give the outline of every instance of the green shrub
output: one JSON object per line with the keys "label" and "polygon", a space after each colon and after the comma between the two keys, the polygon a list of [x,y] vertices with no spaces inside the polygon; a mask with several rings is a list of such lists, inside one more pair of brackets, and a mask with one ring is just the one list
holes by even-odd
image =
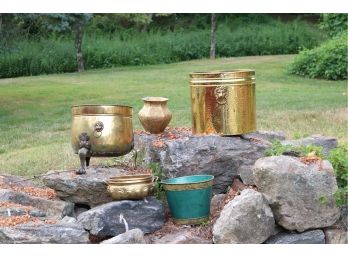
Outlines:
{"label": "green shrub", "polygon": [[344,205],[348,205],[348,143],[347,143],[340,146],[335,149],[331,150],[330,154],[329,159],[332,164],[335,171],[336,178],[338,187],[338,191],[335,193],[336,201],[337,205],[340,206]]}
{"label": "green shrub", "polygon": [[326,30],[331,37],[334,37],[339,35],[343,33],[347,33],[348,31],[348,14],[343,13],[339,14],[335,13],[325,13],[327,14],[322,14],[322,16],[321,27]]}
{"label": "green shrub", "polygon": [[333,80],[342,80],[347,79],[347,34],[343,34],[340,36],[332,39],[324,43],[320,46],[311,50],[305,50],[301,52],[295,59],[289,68],[290,73],[311,78],[315,78]]}
{"label": "green shrub", "polygon": [[[144,65],[170,63],[195,59],[209,58],[210,44],[210,29],[194,30],[180,30],[173,32],[147,32],[135,34],[131,33],[125,39],[124,35],[106,36],[97,36],[87,35],[84,39],[82,52],[84,56],[86,69],[104,68],[131,65]],[[237,19],[235,23],[220,23],[218,30],[217,57],[278,54],[288,54],[297,53],[299,49],[316,47],[323,39],[323,34],[316,28],[304,22],[297,21],[286,23],[271,19],[265,19],[262,23],[248,21],[248,23],[244,23]],[[9,48],[0,48],[0,78],[54,73],[71,72],[76,70],[76,59],[73,41],[64,39],[44,39],[37,41],[19,40]]]}

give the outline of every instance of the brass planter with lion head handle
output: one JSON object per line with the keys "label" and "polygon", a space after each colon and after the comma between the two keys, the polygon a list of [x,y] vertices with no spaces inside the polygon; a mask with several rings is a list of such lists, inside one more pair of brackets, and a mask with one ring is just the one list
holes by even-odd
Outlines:
{"label": "brass planter with lion head handle", "polygon": [[81,165],[80,169],[75,173],[82,174],[86,173],[85,167],[89,165],[90,157],[115,157],[124,155],[130,152],[134,146],[132,118],[133,107],[117,105],[81,105],[72,107],[72,116],[71,139],[72,148],[76,154],[79,154]]}
{"label": "brass planter with lion head handle", "polygon": [[227,136],[230,135],[238,135],[256,131],[256,117],[255,80],[255,71],[246,69],[235,69],[237,70],[208,72],[194,72],[190,74],[191,103],[192,111],[192,126],[193,134],[218,134]]}

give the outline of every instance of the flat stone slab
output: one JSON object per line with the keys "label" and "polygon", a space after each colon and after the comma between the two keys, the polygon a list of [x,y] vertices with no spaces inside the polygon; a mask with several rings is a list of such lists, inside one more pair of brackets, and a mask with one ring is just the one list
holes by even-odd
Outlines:
{"label": "flat stone slab", "polygon": [[55,173],[58,171],[49,171],[46,176],[43,177],[43,182],[46,186],[55,190],[57,196],[62,200],[94,207],[106,203],[113,201],[113,200],[107,191],[107,187],[104,181],[111,177],[119,175],[125,172],[125,171],[119,168],[108,168],[96,167],[94,168],[88,168],[86,174],[80,175],[76,175],[74,171]]}
{"label": "flat stone slab", "polygon": [[323,231],[321,230],[310,230],[312,231],[307,231],[302,233],[288,232],[281,232],[275,235],[270,237],[265,243],[266,244],[325,244],[325,236]]}
{"label": "flat stone slab", "polygon": [[161,228],[164,224],[165,219],[164,214],[164,207],[162,202],[153,197],[148,197],[143,200],[133,201],[130,200],[116,201],[101,205],[84,212],[77,217],[78,223],[82,225],[84,229],[90,232],[90,234],[100,237],[105,237],[116,236],[125,232],[129,229],[129,230],[137,228],[141,229],[145,233],[151,233]]}
{"label": "flat stone slab", "polygon": [[320,135],[313,135],[308,137],[295,140],[287,140],[281,141],[282,145],[303,146],[307,146],[311,144],[314,145],[318,146],[323,147],[323,154],[327,156],[328,156],[330,151],[335,148],[337,147],[337,138],[333,137],[328,137]]}
{"label": "flat stone slab", "polygon": [[84,230],[81,226],[70,224],[39,224],[41,225],[33,224],[28,224],[24,225],[18,225],[14,227],[10,227],[0,228],[0,243],[5,244],[47,244],[51,243],[62,244],[84,244],[89,243],[89,236],[88,232]]}
{"label": "flat stone slab", "polygon": [[[135,138],[135,145],[138,150],[144,152],[144,161],[147,163],[158,163],[167,178],[201,174],[209,174],[215,176],[213,188],[214,193],[225,193],[228,187],[232,182],[234,177],[240,176],[243,171],[241,167],[247,166],[251,168],[257,159],[263,157],[265,151],[270,145],[270,141],[256,139],[251,136],[248,138],[243,138],[238,136],[230,137],[223,137],[215,135],[201,136],[185,136],[177,139],[165,138],[159,138],[154,135],[137,135]],[[252,175],[252,170],[248,175],[248,184],[253,182]]]}
{"label": "flat stone slab", "polygon": [[128,231],[112,238],[101,242],[101,244],[145,244],[146,242],[144,238],[144,234],[140,229],[136,228]]}
{"label": "flat stone slab", "polygon": [[36,214],[31,216],[42,216],[43,213],[49,218],[61,219],[65,216],[73,216],[74,212],[74,204],[69,202],[62,201],[58,199],[47,199],[45,198],[32,196],[24,193],[18,192],[13,191],[9,189],[2,189],[0,192],[0,202],[10,202],[26,206],[30,206],[35,208],[42,212],[41,215],[38,211]]}

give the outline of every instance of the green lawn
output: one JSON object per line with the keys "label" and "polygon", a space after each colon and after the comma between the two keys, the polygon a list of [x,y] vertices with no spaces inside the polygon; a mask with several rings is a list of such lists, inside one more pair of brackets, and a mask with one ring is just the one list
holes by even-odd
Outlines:
{"label": "green lawn", "polygon": [[81,74],[75,73],[6,79],[0,80],[0,171],[15,174],[39,174],[51,169],[60,169],[78,166],[78,158],[72,153],[69,134],[71,117],[70,110],[71,105],[80,104],[126,104],[134,107],[134,124],[136,129],[141,129],[137,114],[143,104],[141,98],[145,96],[164,96],[170,99],[168,105],[173,114],[170,126],[190,126],[191,121],[188,74],[193,71],[204,71],[239,68],[251,68],[256,70],[257,105],[257,121],[259,130],[283,130],[290,138],[312,134],[320,134],[338,137],[341,142],[348,141],[347,130],[348,117],[347,100],[347,81],[334,82],[330,81],[307,79],[286,74],[286,66],[292,61],[294,56],[276,56],[225,58],[216,60],[198,60],[172,64],[141,67],[130,67],[88,71]]}

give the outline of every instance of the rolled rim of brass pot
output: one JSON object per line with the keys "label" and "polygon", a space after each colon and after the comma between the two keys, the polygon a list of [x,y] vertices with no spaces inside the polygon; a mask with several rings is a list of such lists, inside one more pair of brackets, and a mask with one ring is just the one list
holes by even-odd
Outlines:
{"label": "rolled rim of brass pot", "polygon": [[106,182],[108,184],[112,184],[123,185],[137,183],[151,183],[154,181],[154,177],[151,175],[126,175],[122,176],[114,177],[109,178]]}
{"label": "rolled rim of brass pot", "polygon": [[169,101],[169,99],[164,97],[146,97],[142,98],[143,101],[148,102],[165,102]]}
{"label": "rolled rim of brass pot", "polygon": [[132,117],[133,113],[133,108],[129,106],[123,105],[104,105],[91,104],[87,105],[76,105],[72,106],[72,113],[74,116],[81,115],[85,116],[92,115],[115,115],[125,117]]}
{"label": "rolled rim of brass pot", "polygon": [[201,72],[194,72],[190,73],[190,84],[193,85],[218,85],[222,84],[227,85],[229,84],[234,85],[249,85],[255,83],[255,70],[249,69],[237,69],[233,70],[223,71]]}

